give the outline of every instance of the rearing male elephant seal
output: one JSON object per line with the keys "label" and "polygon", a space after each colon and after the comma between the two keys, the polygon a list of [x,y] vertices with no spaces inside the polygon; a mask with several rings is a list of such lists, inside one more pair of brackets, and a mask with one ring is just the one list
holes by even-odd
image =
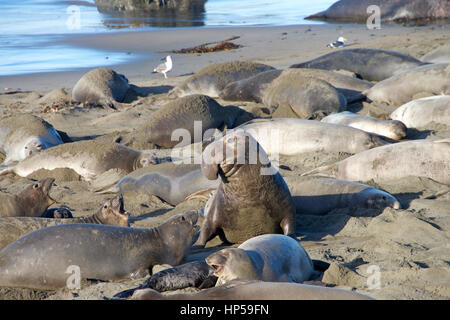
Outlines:
{"label": "rearing male elephant seal", "polygon": [[392,105],[399,106],[413,100],[415,95],[419,94],[423,96],[450,94],[450,63],[443,63],[441,64],[431,64],[418,67],[391,77],[378,83],[371,88],[363,92],[370,100],[377,102],[383,102]]}
{"label": "rearing male elephant seal", "polygon": [[389,143],[378,136],[359,129],[337,124],[331,124],[313,120],[286,118],[277,118],[273,119],[256,119],[249,121],[233,130],[243,130],[254,138],[263,148],[269,156],[278,155],[284,155],[288,156],[311,152],[338,152],[357,153],[369,149],[385,145]]}
{"label": "rearing male elephant seal", "polygon": [[295,235],[295,208],[289,190],[280,173],[273,168],[265,152],[255,139],[241,130],[230,133],[208,145],[203,152],[202,161],[202,172],[209,179],[215,180],[220,175],[221,181],[217,190],[211,197],[206,205],[204,212],[205,217],[197,244],[203,246],[217,235],[225,242],[240,243],[251,237],[271,233],[282,233],[289,235]]}
{"label": "rearing male elephant seal", "polygon": [[403,53],[393,51],[364,48],[358,48],[354,49],[346,49],[332,52],[309,61],[290,66],[290,68],[309,68],[329,70],[337,70],[342,69],[353,72],[365,80],[372,81],[380,81],[391,77],[392,76],[419,66],[423,65],[423,62]]}
{"label": "rearing male elephant seal", "polygon": [[218,286],[235,279],[242,279],[257,280],[277,282],[296,282],[300,283],[310,279],[314,272],[313,264],[307,253],[297,241],[290,237],[284,235],[272,234],[265,234],[250,239],[241,244],[238,248],[231,248],[223,249],[210,255],[206,258],[206,262],[215,270],[214,274],[219,277],[216,286]]}
{"label": "rearing male elephant seal", "polygon": [[399,22],[411,20],[412,21],[425,21],[429,23],[430,20],[441,19],[448,19],[450,15],[450,6],[447,0],[358,0],[340,0],[331,5],[327,10],[306,17],[306,19],[313,19],[337,21],[366,22],[373,12],[368,11],[369,6],[375,5],[379,8],[380,18],[382,22],[389,21]]}
{"label": "rearing male elephant seal", "polygon": [[14,166],[7,167],[0,171],[0,175],[9,172],[13,172],[20,176],[26,177],[36,171],[42,169],[52,170],[59,168],[70,168],[87,180],[94,178],[97,175],[105,172],[113,168],[118,168],[123,170],[128,173],[136,169],[158,163],[158,161],[152,153],[136,150],[120,144],[114,143],[103,143],[93,140],[85,140],[60,145],[40,152],[31,156]]}
{"label": "rearing male elephant seal", "polygon": [[380,182],[398,179],[409,176],[426,177],[443,184],[450,185],[450,138],[444,139],[428,140],[418,140],[398,143],[380,147],[359,153],[331,165],[320,167],[305,173],[302,175],[311,175],[313,174],[332,177],[345,180],[356,181],[367,181],[372,180],[377,183]]}
{"label": "rearing male elephant seal", "polygon": [[450,95],[439,95],[437,96],[427,97],[413,100],[399,107],[390,115],[391,119],[402,121],[406,125],[411,128],[419,128],[427,126],[429,123],[434,122],[450,126]]}
{"label": "rearing male elephant seal", "polygon": [[258,73],[270,70],[274,70],[274,68],[265,64],[242,61],[231,61],[223,63],[211,65],[199,71],[190,77],[182,84],[169,92],[169,97],[175,98],[193,94],[203,94],[212,97],[219,97],[220,91],[229,83],[254,76]]}
{"label": "rearing male elephant seal", "polygon": [[235,109],[223,107],[217,103],[214,99],[204,95],[189,95],[191,96],[182,97],[168,103],[153,114],[150,120],[136,130],[124,136],[119,143],[138,149],[152,149],[155,145],[165,148],[181,147],[193,143],[201,141],[204,137],[205,131],[216,128],[225,127],[231,128],[234,122],[236,116]]}
{"label": "rearing male elephant seal", "polygon": [[86,103],[93,103],[103,105],[110,107],[114,107],[115,102],[122,102],[125,96],[127,91],[130,87],[128,83],[128,79],[123,75],[116,73],[114,70],[106,68],[96,68],[83,75],[75,85],[72,91],[72,96],[75,101]]}
{"label": "rearing male elephant seal", "polygon": [[373,300],[368,296],[347,290],[295,283],[277,282],[270,282],[250,280],[233,280],[224,285],[203,290],[196,293],[192,293],[163,295],[155,290],[149,289],[137,290],[130,299],[137,300],[232,300],[284,300],[282,301],[290,300]]}
{"label": "rearing male elephant seal", "polygon": [[48,195],[54,181],[54,178],[47,178],[30,185],[17,195],[11,195],[0,193],[0,217],[17,217],[21,216],[26,217],[40,217],[47,209],[51,205],[56,202]]}
{"label": "rearing male elephant seal", "polygon": [[16,115],[18,116],[4,117],[0,119],[0,149],[6,156],[6,157],[3,163],[5,165],[11,162],[23,160],[30,155],[45,149],[64,143],[61,137],[51,124],[34,115]]}
{"label": "rearing male elephant seal", "polygon": [[184,214],[174,216],[158,227],[145,229],[114,226],[87,224],[75,224],[59,225],[37,230],[15,241],[0,252],[0,287],[21,287],[48,290],[65,287],[71,274],[70,266],[78,267],[81,279],[116,280],[140,276],[155,264],[167,264],[176,265],[180,263],[192,245],[193,237],[198,216],[196,210]]}
{"label": "rearing male elephant seal", "polygon": [[0,250],[21,237],[36,230],[56,225],[65,224],[82,223],[111,225],[122,226],[128,226],[128,220],[129,214],[123,208],[123,199],[121,196],[117,196],[105,202],[98,211],[93,214],[94,215],[72,218],[46,218],[24,217],[14,217],[0,218]]}
{"label": "rearing male elephant seal", "polygon": [[397,140],[401,140],[406,136],[407,128],[403,122],[396,120],[381,120],[376,118],[358,114],[347,111],[339,113],[330,115],[322,119],[321,122],[339,124],[348,126],[363,130],[367,132],[373,133],[392,139]]}

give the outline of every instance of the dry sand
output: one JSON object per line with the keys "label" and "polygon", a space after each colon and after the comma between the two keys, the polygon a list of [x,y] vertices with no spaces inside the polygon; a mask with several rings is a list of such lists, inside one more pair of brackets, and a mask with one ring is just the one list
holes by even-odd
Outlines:
{"label": "dry sand", "polygon": [[[68,37],[67,44],[131,52],[142,57],[129,63],[113,67],[115,71],[125,75],[136,88],[136,93],[127,96],[124,107],[117,111],[96,107],[78,105],[70,101],[71,88],[87,70],[83,69],[67,72],[0,77],[0,88],[20,89],[27,92],[0,94],[0,110],[3,116],[23,113],[34,114],[41,117],[76,140],[100,137],[109,138],[122,131],[129,131],[140,126],[155,111],[168,102],[167,92],[193,73],[210,64],[238,59],[264,63],[281,69],[331,51],[324,46],[342,34],[350,40],[349,48],[361,47],[398,50],[418,58],[442,45],[450,44],[449,26],[404,27],[400,26],[385,26],[380,30],[367,30],[364,25],[344,24],[261,28],[223,28],[167,30],[155,32],[134,32]],[[379,299],[450,299],[450,210],[449,187],[424,178],[409,177],[400,181],[387,182],[382,185],[365,182],[392,193],[400,200],[404,209],[397,210],[343,209],[335,210],[324,216],[297,215],[297,235],[311,257],[331,264],[322,277],[323,282],[342,288],[352,289]],[[68,206],[76,216],[90,215],[112,194],[93,194],[90,185],[69,169],[38,172],[32,176],[36,179],[49,175],[56,177],[56,186],[52,187],[51,195],[58,202],[51,207]],[[57,292],[45,292],[37,290],[0,288],[0,299],[103,299],[125,289],[134,287],[145,279],[114,282],[83,283],[81,290],[61,290]],[[174,208],[153,195],[125,196],[125,209],[132,214],[131,227],[150,227],[160,224],[172,215],[188,209],[198,209],[205,205],[205,200],[194,199],[186,201]],[[165,54],[154,52],[190,47],[203,43],[227,39],[233,36],[241,36],[233,42],[244,46],[236,50],[198,55],[173,54],[174,67],[166,81],[161,74],[150,74],[153,68]],[[328,154],[318,153],[280,159],[282,175],[298,175],[310,169],[344,159],[350,154]],[[441,124],[409,131],[407,139],[450,137],[450,128]],[[0,177],[0,190],[16,194],[32,180],[8,174]],[[392,112],[393,107],[359,102],[348,108],[363,114],[383,116]],[[218,99],[219,104],[239,106],[258,117],[268,117],[264,106],[254,103],[230,103]],[[193,251],[185,261],[201,259],[221,248],[219,239],[209,242],[206,249]]]}

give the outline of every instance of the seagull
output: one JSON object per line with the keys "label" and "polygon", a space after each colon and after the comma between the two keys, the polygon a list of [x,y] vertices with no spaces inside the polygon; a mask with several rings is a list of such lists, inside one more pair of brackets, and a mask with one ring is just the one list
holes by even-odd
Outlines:
{"label": "seagull", "polygon": [[339,37],[338,40],[328,44],[327,47],[333,48],[340,47],[344,47],[345,45],[345,41],[347,41],[349,40],[343,37]]}
{"label": "seagull", "polygon": [[166,73],[169,72],[172,68],[172,60],[170,55],[165,58],[160,60],[165,60],[165,62],[157,66],[153,71],[153,73],[163,73],[165,78],[167,79],[167,77]]}

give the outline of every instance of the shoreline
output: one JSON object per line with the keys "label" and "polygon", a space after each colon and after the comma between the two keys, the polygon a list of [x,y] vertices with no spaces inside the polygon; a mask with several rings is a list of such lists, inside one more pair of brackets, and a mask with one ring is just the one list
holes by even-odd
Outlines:
{"label": "shoreline", "polygon": [[[161,80],[161,75],[151,73],[153,69],[167,54],[158,52],[191,47],[205,43],[221,41],[234,36],[240,37],[232,42],[243,46],[234,50],[202,54],[172,54],[175,68],[168,74],[170,81],[198,71],[209,64],[235,60],[249,60],[268,64],[278,68],[286,68],[292,64],[302,62],[331,51],[325,45],[343,35],[350,40],[347,48],[370,47],[395,50],[395,37],[412,37],[429,35],[428,43],[438,39],[448,39],[449,26],[439,26],[431,25],[416,27],[386,24],[379,30],[368,30],[364,24],[343,24],[303,24],[287,26],[260,26],[183,28],[141,31],[123,31],[106,33],[65,35],[53,44],[105,51],[105,58],[109,52],[129,53],[137,57],[124,63],[107,66],[125,75],[131,83],[147,83]],[[33,90],[44,91],[62,87],[71,88],[82,75],[94,67],[83,67],[82,62],[79,68],[65,71],[23,74],[19,75],[0,76],[0,94],[7,89],[28,91]],[[401,51],[417,57],[423,55],[419,50]],[[379,39],[393,38],[392,45],[381,44]],[[428,33],[431,28],[433,33]]]}

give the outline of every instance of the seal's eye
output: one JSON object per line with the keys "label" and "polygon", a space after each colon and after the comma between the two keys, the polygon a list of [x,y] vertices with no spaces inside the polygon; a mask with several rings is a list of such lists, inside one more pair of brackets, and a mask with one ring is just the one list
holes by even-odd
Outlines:
{"label": "seal's eye", "polygon": [[183,222],[186,220],[184,216],[182,216],[181,219]]}
{"label": "seal's eye", "polygon": [[39,184],[34,184],[33,187],[34,189],[38,189],[39,188]]}
{"label": "seal's eye", "polygon": [[106,204],[102,207],[105,209],[109,208],[108,207],[108,205]]}

